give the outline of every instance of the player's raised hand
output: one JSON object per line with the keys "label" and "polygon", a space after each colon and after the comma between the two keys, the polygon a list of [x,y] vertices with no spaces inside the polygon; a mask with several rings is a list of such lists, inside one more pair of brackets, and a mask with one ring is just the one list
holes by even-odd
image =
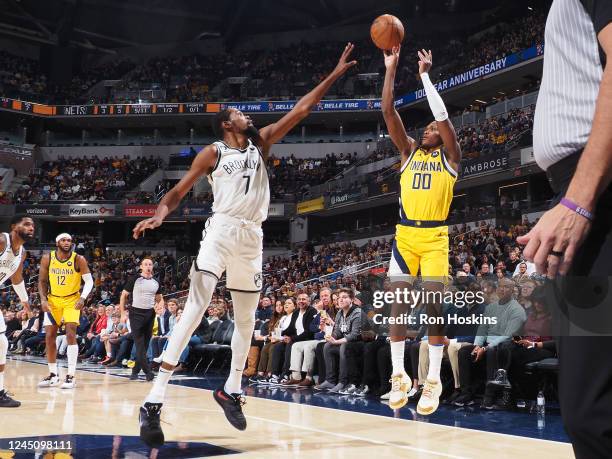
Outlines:
{"label": "player's raised hand", "polygon": [[336,67],[333,72],[338,76],[342,75],[350,68],[357,64],[357,60],[348,61],[349,58],[354,48],[353,44],[349,42],[344,49]]}
{"label": "player's raised hand", "polygon": [[133,230],[133,239],[137,239],[148,229],[153,229],[159,227],[164,221],[160,218],[155,216],[144,220],[140,221]]}
{"label": "player's raised hand", "polygon": [[396,69],[399,61],[399,56],[401,48],[401,45],[394,47],[390,50],[383,51],[385,67],[388,69]]}
{"label": "player's raised hand", "polygon": [[431,69],[432,65],[432,54],[431,50],[427,51],[423,49],[417,52],[419,59],[418,66],[419,64],[419,74],[426,73]]}

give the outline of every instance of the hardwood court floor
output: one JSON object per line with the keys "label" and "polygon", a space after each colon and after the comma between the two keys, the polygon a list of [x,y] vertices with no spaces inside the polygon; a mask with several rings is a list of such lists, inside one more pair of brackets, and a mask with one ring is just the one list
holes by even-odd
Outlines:
{"label": "hardwood court floor", "polygon": [[[76,390],[64,391],[58,388],[38,389],[37,382],[48,373],[45,365],[8,359],[4,385],[23,403],[19,409],[0,409],[0,458],[8,457],[9,441],[24,438],[43,440],[73,440],[73,458],[130,457],[208,457],[222,455],[244,458],[314,458],[318,459],[447,458],[573,458],[571,446],[566,443],[502,434],[321,407],[252,397],[248,397],[245,412],[249,424],[246,431],[240,432],[230,427],[208,390],[176,385],[169,385],[161,422],[169,445],[152,454],[138,439],[138,409],[151,383],[133,382],[124,377],[78,370]],[[32,452],[14,457],[35,457]]]}

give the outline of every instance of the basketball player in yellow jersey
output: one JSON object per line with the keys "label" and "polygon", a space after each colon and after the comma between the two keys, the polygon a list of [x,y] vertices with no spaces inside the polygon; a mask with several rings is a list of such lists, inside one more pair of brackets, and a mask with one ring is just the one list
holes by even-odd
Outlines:
{"label": "basketball player in yellow jersey", "polygon": [[[68,233],[62,233],[56,237],[56,243],[57,249],[42,256],[39,274],[39,293],[44,316],[46,351],[50,374],[39,383],[39,387],[51,387],[60,385],[60,379],[56,360],[57,350],[56,343],[57,331],[63,320],[66,328],[68,371],[61,389],[71,389],[75,387],[75,376],[78,354],[78,347],[76,339],[77,329],[80,322],[80,311],[93,288],[93,279],[86,260],[83,256],[76,254],[73,250],[72,238]],[[82,279],[85,285],[80,293]]]}
{"label": "basketball player in yellow jersey", "polygon": [[[420,271],[425,292],[442,292],[448,275],[448,229],[445,224],[452,199],[461,153],[454,128],[448,117],[444,103],[431,82],[427,73],[432,66],[432,53],[424,50],[418,52],[419,62],[419,73],[435,120],[426,127],[420,144],[408,136],[398,113],[394,107],[393,87],[399,56],[399,46],[384,56],[386,70],[382,101],[382,111],[391,138],[401,154],[400,199],[400,222],[397,227],[388,274],[393,291],[409,289],[413,279]],[[429,415],[437,409],[442,388],[440,380],[440,369],[445,339],[442,325],[428,325],[429,370],[416,411],[423,415]],[[407,403],[411,381],[404,368],[404,352],[406,333],[406,325],[391,325],[392,387],[388,404],[393,409],[399,409]],[[424,301],[429,316],[441,317],[441,294],[438,299],[428,298]],[[408,304],[395,303],[392,308],[392,315],[397,318],[408,311]]]}

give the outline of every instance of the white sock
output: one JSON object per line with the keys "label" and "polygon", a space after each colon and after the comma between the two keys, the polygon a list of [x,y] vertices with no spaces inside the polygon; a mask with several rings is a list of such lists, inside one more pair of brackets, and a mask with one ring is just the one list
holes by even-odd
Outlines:
{"label": "white sock", "polygon": [[404,359],[405,345],[405,341],[401,341],[397,342],[391,342],[390,344],[391,348],[392,372],[393,375],[405,372]]}
{"label": "white sock", "polygon": [[0,373],[0,394],[4,389],[4,371],[3,371],[1,372]]}
{"label": "white sock", "polygon": [[55,363],[48,363],[48,366],[50,373],[57,375],[58,375],[58,371],[57,362],[53,362]]}
{"label": "white sock", "polygon": [[73,376],[75,375],[77,363],[78,355],[78,344],[68,345],[67,347],[68,375]]}
{"label": "white sock", "polygon": [[441,363],[443,355],[444,346],[442,344],[438,345],[432,345],[430,343],[428,347],[429,351],[429,368],[428,372],[427,379],[433,381],[440,381],[440,373]]}
{"label": "white sock", "polygon": [[250,293],[231,291],[234,308],[235,326],[231,342],[232,357],[231,362],[230,373],[224,387],[225,392],[229,394],[241,393],[242,374],[246,363],[255,321],[255,311],[258,305],[259,297],[259,293]]}
{"label": "white sock", "polygon": [[166,388],[168,384],[170,378],[173,372],[164,368],[160,368],[159,372],[156,378],[152,388],[148,395],[145,399],[145,403],[163,403],[165,395]]}

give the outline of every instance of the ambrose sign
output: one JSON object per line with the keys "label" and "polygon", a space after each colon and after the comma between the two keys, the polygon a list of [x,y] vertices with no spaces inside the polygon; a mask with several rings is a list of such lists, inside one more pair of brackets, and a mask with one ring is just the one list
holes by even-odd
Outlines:
{"label": "ambrose sign", "polygon": [[471,160],[469,160],[461,164],[461,177],[466,178],[495,171],[504,170],[508,168],[508,161],[509,157],[508,153],[502,153],[498,155],[489,155]]}

